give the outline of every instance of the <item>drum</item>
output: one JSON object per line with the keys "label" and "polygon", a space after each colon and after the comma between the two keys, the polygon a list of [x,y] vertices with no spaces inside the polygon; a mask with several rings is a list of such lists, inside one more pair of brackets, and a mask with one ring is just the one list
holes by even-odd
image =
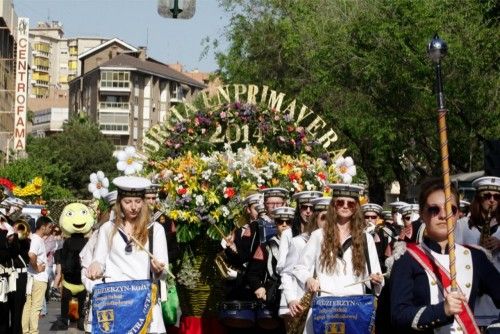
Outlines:
{"label": "drum", "polygon": [[279,319],[277,315],[268,308],[265,304],[262,304],[257,307],[256,312],[256,321],[258,326],[263,329],[268,330],[276,329],[279,325]]}
{"label": "drum", "polygon": [[224,325],[228,327],[237,328],[250,328],[254,326],[255,322],[255,302],[245,301],[225,301],[221,302],[220,309],[219,318]]}

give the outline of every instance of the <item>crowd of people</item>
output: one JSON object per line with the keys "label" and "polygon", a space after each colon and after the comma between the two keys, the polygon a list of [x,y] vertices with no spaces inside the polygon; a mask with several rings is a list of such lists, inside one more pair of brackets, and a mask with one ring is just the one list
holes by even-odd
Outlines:
{"label": "crowd of people", "polygon": [[[454,332],[481,333],[498,326],[500,307],[500,209],[500,177],[487,176],[474,180],[475,196],[471,203],[460,200],[457,190],[452,185],[450,202],[456,244],[450,246],[444,186],[441,179],[430,179],[422,183],[418,203],[392,202],[386,212],[380,204],[361,201],[366,192],[362,186],[349,184],[329,184],[329,197],[324,197],[324,191],[305,191],[292,194],[282,188],[266,188],[243,199],[245,222],[221,240],[221,252],[215,263],[224,281],[224,299],[220,301],[220,321],[227,333],[314,333],[314,301],[328,296],[348,296],[373,295],[379,300],[375,315],[375,331],[379,333],[450,333]],[[164,285],[169,271],[169,264],[177,260],[179,249],[175,237],[175,222],[169,221],[157,208],[158,190],[146,177],[124,176],[112,180],[117,190],[105,196],[110,209],[100,212],[91,230],[72,230],[62,244],[61,227],[46,216],[39,217],[32,232],[28,224],[19,222],[23,201],[8,194],[1,203],[0,224],[0,333],[38,333],[38,322],[51,287],[61,288],[61,316],[56,329],[67,329],[70,318],[69,302],[78,300],[78,328],[91,333],[92,315],[89,296],[96,285],[105,282],[148,280]],[[148,333],[164,333],[169,331],[163,321],[160,302],[163,289],[158,289]],[[450,261],[455,263],[456,278],[449,271]]]}

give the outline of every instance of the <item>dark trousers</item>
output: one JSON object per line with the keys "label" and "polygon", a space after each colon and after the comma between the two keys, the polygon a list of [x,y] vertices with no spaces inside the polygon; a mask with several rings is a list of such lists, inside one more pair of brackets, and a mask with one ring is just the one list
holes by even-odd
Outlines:
{"label": "dark trousers", "polygon": [[10,317],[10,333],[14,334],[18,334],[22,333],[22,329],[21,320],[26,297],[27,273],[18,273],[18,277],[16,281],[16,291],[8,293],[8,306]]}
{"label": "dark trousers", "polygon": [[78,302],[78,310],[80,319],[83,319],[84,315],[84,306],[87,294],[86,289],[80,292],[75,295],[72,294],[71,291],[63,287],[61,299],[61,320],[66,322],[69,318],[68,314],[69,310],[69,303],[72,298],[77,298]]}

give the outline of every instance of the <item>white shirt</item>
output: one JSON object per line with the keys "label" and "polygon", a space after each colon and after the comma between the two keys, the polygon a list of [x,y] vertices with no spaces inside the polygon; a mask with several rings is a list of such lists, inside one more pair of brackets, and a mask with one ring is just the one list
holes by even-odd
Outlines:
{"label": "white shirt", "polygon": [[[293,238],[292,238],[289,250],[288,251],[285,263],[281,275],[281,284],[280,289],[282,289],[279,314],[281,315],[289,313],[288,304],[289,303],[294,300],[299,300],[304,295],[305,291],[297,282],[295,277],[292,273],[293,269],[298,261],[309,237],[310,236],[304,233]],[[280,245],[280,251],[281,249],[281,243]]]}
{"label": "white shirt", "polygon": [[[44,264],[47,269],[48,263],[45,245],[44,240],[40,236],[33,232],[30,237],[31,239],[29,253],[36,255],[37,259],[37,264]],[[32,268],[31,263],[28,267],[28,272],[33,275],[34,279],[38,281],[44,282],[48,282],[48,275],[46,270],[39,273],[33,268]]]}
{"label": "white shirt", "polygon": [[[317,229],[312,234],[304,248],[300,257],[292,272],[301,286],[304,287],[308,279],[313,277],[315,270],[317,275],[316,279],[320,282],[321,295],[325,295],[344,296],[365,294],[364,284],[357,284],[346,287],[348,285],[359,281],[368,277],[368,267],[365,265],[365,273],[360,276],[355,276],[352,261],[352,247],[348,248],[343,255],[343,261],[337,258],[335,269],[331,274],[322,270],[320,262],[321,249],[324,237],[324,229]],[[374,241],[371,235],[365,233],[368,249],[369,259],[372,273],[381,273],[381,270]],[[314,333],[310,308],[307,319],[304,333]],[[383,283],[374,287],[374,291],[377,295],[380,293]],[[370,282],[364,283],[370,288]]]}
{"label": "white shirt", "polygon": [[293,236],[291,228],[288,228],[281,234],[280,239],[279,254],[276,267],[276,271],[280,276],[284,268],[287,257]]}
{"label": "white shirt", "polygon": [[[97,262],[101,264],[107,282],[148,279],[150,278],[150,265],[151,261],[148,254],[132,242],[132,250],[129,254],[124,250],[127,244],[118,231],[113,236],[114,222],[108,221],[100,227],[93,255],[93,262]],[[164,263],[168,269],[168,254],[166,238],[164,229],[159,223],[154,222],[150,228],[153,228],[153,250],[152,252],[157,260]],[[148,332],[153,333],[164,333],[165,331],[161,310],[158,297],[158,302],[153,308],[153,318]],[[144,246],[149,250],[149,240]],[[161,279],[165,279],[165,274],[163,274]]]}

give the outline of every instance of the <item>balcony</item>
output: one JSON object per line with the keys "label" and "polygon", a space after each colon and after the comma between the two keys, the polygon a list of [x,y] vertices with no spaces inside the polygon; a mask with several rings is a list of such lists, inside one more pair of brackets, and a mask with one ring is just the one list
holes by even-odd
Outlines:
{"label": "balcony", "polygon": [[47,58],[48,60],[49,56],[49,53],[44,51],[36,50],[32,50],[32,55],[38,57]]}
{"label": "balcony", "polygon": [[38,65],[34,65],[32,66],[33,70],[34,71],[48,73],[49,71],[49,67]]}
{"label": "balcony", "polygon": [[100,131],[105,135],[129,135],[129,125],[127,124],[101,124],[103,123],[99,124]]}
{"label": "balcony", "polygon": [[121,112],[130,110],[130,104],[127,102],[100,102],[99,105],[99,111],[102,112],[112,112],[119,111]]}
{"label": "balcony", "polygon": [[99,84],[99,91],[102,92],[115,92],[130,93],[131,91],[131,87],[130,82],[107,82],[101,81]]}

